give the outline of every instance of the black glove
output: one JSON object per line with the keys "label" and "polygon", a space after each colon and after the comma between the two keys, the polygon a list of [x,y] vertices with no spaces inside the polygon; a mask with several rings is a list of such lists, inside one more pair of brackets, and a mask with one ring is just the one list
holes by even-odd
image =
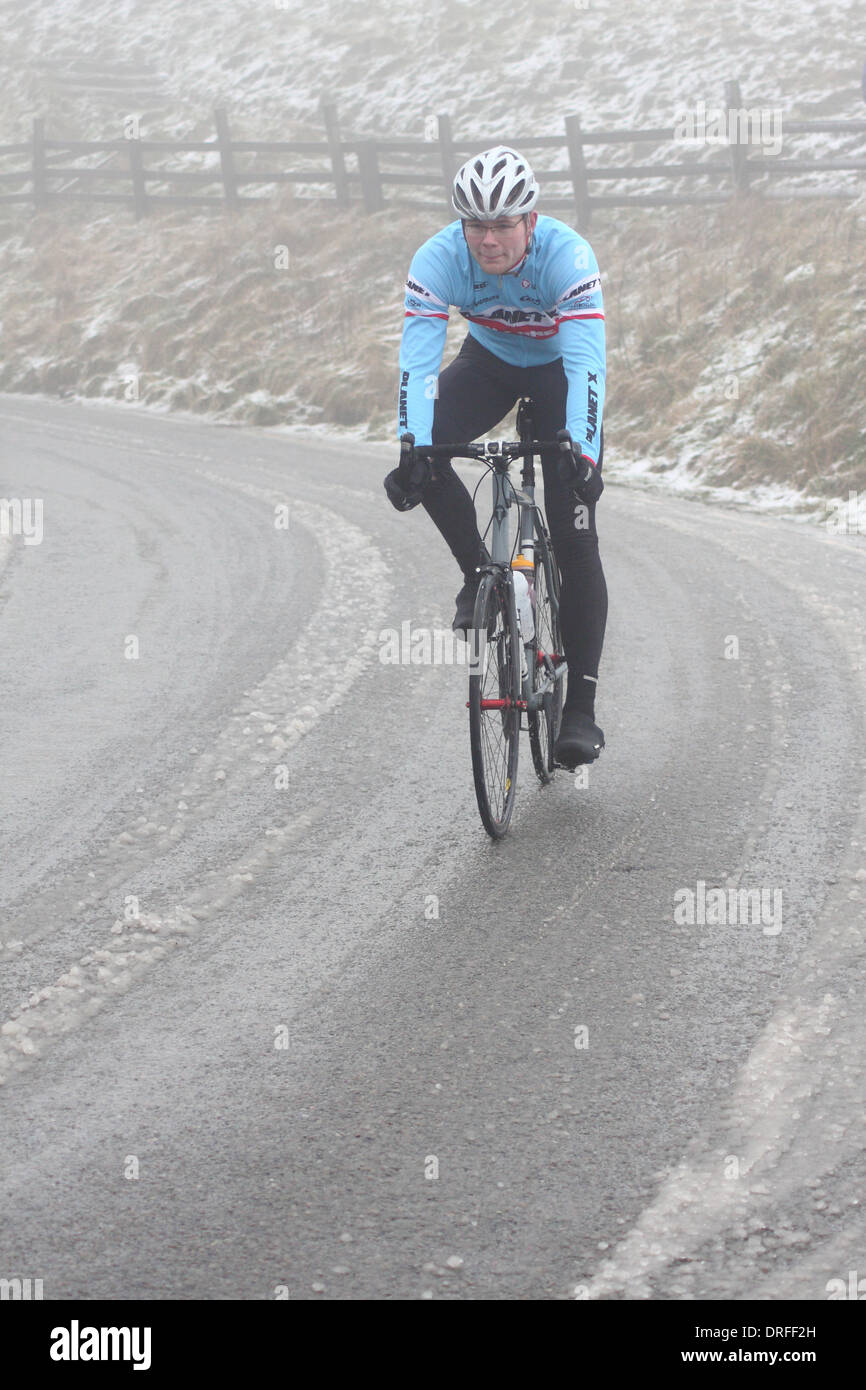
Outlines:
{"label": "black glove", "polygon": [[414,445],[414,435],[407,432],[401,436],[400,462],[397,468],[388,474],[384,481],[384,486],[389,499],[398,511],[407,511],[420,503],[423,491],[429,481],[431,473],[431,464],[428,458],[417,455]]}
{"label": "black glove", "polygon": [[568,430],[563,429],[558,432],[556,437],[561,451],[558,466],[559,477],[586,506],[596,503],[604,488],[604,483],[600,471],[586,455],[576,455],[571,435]]}

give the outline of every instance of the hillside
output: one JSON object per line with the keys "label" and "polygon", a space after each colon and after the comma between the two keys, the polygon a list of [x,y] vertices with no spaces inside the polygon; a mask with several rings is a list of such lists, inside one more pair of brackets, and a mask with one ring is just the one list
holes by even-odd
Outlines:
{"label": "hillside", "polygon": [[866,52],[866,22],[860,0],[801,0],[774,8],[753,0],[729,0],[723,7],[679,0],[660,6],[648,0],[533,0],[502,11],[486,10],[471,0],[237,0],[230,4],[203,5],[200,0],[151,0],[145,8],[129,0],[49,0],[38,6],[4,5],[4,49],[7,61],[0,101],[0,132],[5,140],[27,135],[31,116],[43,113],[65,135],[86,127],[93,139],[115,132],[122,113],[141,111],[152,129],[175,134],[210,128],[213,105],[224,102],[251,138],[305,123],[319,131],[318,102],[323,94],[337,101],[347,127],[368,134],[421,133],[427,112],[448,112],[461,134],[560,130],[562,110],[577,110],[588,127],[664,124],[678,107],[719,99],[725,78],[739,78],[746,101],[778,106],[793,116],[861,114],[860,73]]}
{"label": "hillside", "polygon": [[[241,5],[212,9],[156,0],[143,15],[132,5],[56,3],[8,13],[5,22],[10,65],[0,98],[0,139],[26,136],[33,114],[45,113],[50,134],[114,136],[125,113],[138,112],[146,136],[212,134],[212,107],[225,103],[238,137],[321,135],[317,104],[324,93],[337,102],[344,130],[420,136],[427,114],[447,111],[465,139],[561,130],[564,112],[578,110],[586,128],[664,122],[697,100],[718,101],[725,77],[740,77],[744,102],[778,103],[787,116],[863,115],[857,81],[866,38],[857,5],[817,3],[778,11],[745,2],[714,9],[696,4],[542,3],[520,8],[506,23],[461,0],[429,5]],[[35,216],[14,204],[0,211],[0,389],[106,397],[166,409],[204,410],[228,422],[342,427],[375,439],[392,436],[401,282],[415,246],[442,223],[439,212],[402,206],[371,217],[283,192],[268,204],[230,217],[166,212],[135,224],[129,215],[78,204]],[[866,432],[863,412],[866,201],[771,202],[758,198],[722,207],[597,212],[590,235],[604,274],[609,341],[608,467],[654,473],[681,487],[696,481],[832,498],[866,485]],[[811,151],[839,149],[839,136],[809,136]],[[452,315],[448,356],[463,334],[462,320]],[[862,174],[837,178],[862,187]],[[642,148],[641,160],[665,156]]]}

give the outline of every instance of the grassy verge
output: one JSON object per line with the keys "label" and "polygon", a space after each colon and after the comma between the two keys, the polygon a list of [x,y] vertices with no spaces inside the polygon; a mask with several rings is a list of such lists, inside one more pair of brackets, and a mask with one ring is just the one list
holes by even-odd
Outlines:
{"label": "grassy verge", "polygon": [[[133,399],[166,409],[186,409],[253,424],[307,423],[360,428],[371,438],[393,438],[402,284],[412,251],[443,222],[435,212],[340,213],[325,203],[300,207],[290,197],[231,217],[167,214],[136,223],[65,208],[31,218],[7,215],[0,225],[0,389]],[[862,403],[866,364],[866,219],[862,208],[833,202],[747,202],[720,207],[599,214],[590,237],[605,276],[610,371],[605,436],[609,449],[644,458],[659,472],[685,464],[706,481],[737,486],[776,482],[827,496],[866,486],[866,426]],[[464,321],[452,314],[446,361],[463,337]]]}

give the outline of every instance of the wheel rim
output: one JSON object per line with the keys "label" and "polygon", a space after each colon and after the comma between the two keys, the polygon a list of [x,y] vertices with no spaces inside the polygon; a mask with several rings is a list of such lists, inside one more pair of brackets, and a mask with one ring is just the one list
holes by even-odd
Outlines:
{"label": "wheel rim", "polygon": [[474,726],[473,753],[479,804],[485,824],[493,834],[508,824],[514,795],[515,768],[520,712],[515,708],[484,708],[484,701],[513,701],[515,685],[514,656],[505,598],[499,586],[485,587],[487,599],[485,606],[486,625],[478,633],[478,660],[470,705]]}
{"label": "wheel rim", "polygon": [[[543,780],[549,780],[554,771],[553,746],[559,729],[563,699],[561,679],[544,699],[541,707],[530,719],[531,738],[536,769]],[[553,657],[563,658],[559,633],[558,614],[548,582],[548,571],[544,561],[544,553],[539,547],[535,573],[535,625],[536,629],[535,648]],[[544,664],[536,658],[538,677],[546,674]]]}

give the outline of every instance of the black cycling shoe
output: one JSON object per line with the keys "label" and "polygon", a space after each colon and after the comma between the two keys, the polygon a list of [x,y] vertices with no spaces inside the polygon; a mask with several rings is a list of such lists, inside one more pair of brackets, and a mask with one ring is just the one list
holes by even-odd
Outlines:
{"label": "black cycling shoe", "polygon": [[[472,569],[468,575],[464,570],[464,577],[466,581],[456,597],[456,611],[452,626],[453,631],[464,634],[473,627],[475,603],[481,579],[481,573]],[[490,563],[490,556],[485,546],[482,545],[478,561],[479,567]]]}
{"label": "black cycling shoe", "polygon": [[593,721],[590,716],[581,711],[564,709],[559,734],[554,745],[553,756],[556,763],[570,770],[579,765],[595,761],[605,744],[603,732]]}
{"label": "black cycling shoe", "polygon": [[473,625],[475,604],[481,577],[480,575],[465,583],[456,597],[456,613],[452,625],[452,631],[465,634]]}

